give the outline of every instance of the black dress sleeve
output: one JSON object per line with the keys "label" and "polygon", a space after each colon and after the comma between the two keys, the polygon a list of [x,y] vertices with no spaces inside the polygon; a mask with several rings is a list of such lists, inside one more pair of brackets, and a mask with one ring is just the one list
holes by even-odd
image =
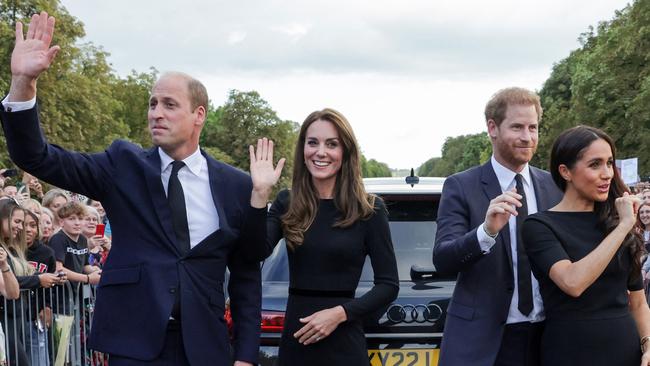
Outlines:
{"label": "black dress sleeve", "polygon": [[267,256],[271,253],[279,241],[283,237],[282,222],[282,217],[286,212],[288,208],[290,196],[290,191],[285,189],[279,192],[275,200],[272,204],[267,214],[267,231],[266,244],[268,253]]}
{"label": "black dress sleeve", "polygon": [[524,221],[522,229],[522,236],[528,257],[532,264],[538,268],[544,275],[548,276],[551,268],[554,264],[562,260],[571,260],[563,247],[560,240],[547,222],[540,218],[535,216],[531,216]]}
{"label": "black dress sleeve", "polygon": [[[630,274],[628,276],[628,280],[627,287],[629,291],[634,291],[643,290],[644,288],[642,275],[640,270],[637,274],[631,272],[630,270]],[[634,259],[632,255],[629,250],[626,250],[628,254],[630,257],[630,263],[632,263]]]}
{"label": "black dress sleeve", "polygon": [[360,297],[350,301],[342,305],[346,313],[348,320],[354,320],[362,318],[363,316],[392,302],[397,296],[399,289],[399,280],[397,266],[388,221],[387,211],[383,202],[380,198],[376,198],[374,214],[365,223],[365,245],[370,258],[374,274],[374,286],[367,293]]}

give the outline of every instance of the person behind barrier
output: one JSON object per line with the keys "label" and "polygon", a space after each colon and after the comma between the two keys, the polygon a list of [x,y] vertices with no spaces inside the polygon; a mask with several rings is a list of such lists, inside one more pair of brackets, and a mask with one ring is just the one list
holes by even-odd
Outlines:
{"label": "person behind barrier", "polygon": [[38,283],[31,286],[21,286],[21,289],[30,289],[31,300],[27,302],[32,305],[32,309],[26,318],[25,327],[28,331],[26,338],[27,353],[33,365],[46,366],[50,364],[50,359],[48,353],[48,334],[47,329],[51,327],[52,315],[50,304],[52,296],[49,289],[56,285],[64,283],[66,279],[65,273],[55,274],[56,262],[54,251],[40,242],[40,234],[39,215],[27,209],[24,224],[25,230],[25,239],[27,247],[26,257],[29,264],[34,267]]}
{"label": "person behind barrier", "polygon": [[48,244],[49,240],[54,233],[54,224],[53,226],[54,219],[54,215],[51,210],[45,207],[41,207],[41,213],[40,217],[41,221],[41,239],[44,244]]}
{"label": "person behind barrier", "polygon": [[[0,242],[2,249],[2,255],[6,254],[6,261],[10,268],[2,269],[2,276],[6,287],[12,293],[7,292],[9,298],[16,299],[20,298],[20,289],[19,280],[33,273],[33,269],[25,259],[25,254],[15,248],[24,248],[24,226],[25,212],[14,200],[1,200],[0,205],[0,219],[1,229]],[[10,365],[30,365],[23,342],[24,321],[22,301],[5,301],[0,298],[0,321],[4,329],[8,347],[8,359]]]}
{"label": "person behind barrier", "polygon": [[[259,355],[261,290],[260,263],[246,251],[249,242],[263,241],[266,215],[266,205],[250,206],[259,192],[246,173],[212,158],[199,148],[199,138],[206,119],[209,99],[205,87],[193,77],[179,72],[164,73],[154,84],[149,101],[148,124],[154,147],[147,150],[123,140],[117,140],[102,152],[94,154],[72,152],[47,142],[40,129],[36,93],[37,79],[52,63],[60,47],[51,45],[55,20],[44,12],[33,16],[26,36],[22,30],[22,23],[16,22],[16,35],[11,64],[12,80],[8,96],[1,103],[0,114],[10,156],[16,165],[48,183],[102,202],[112,227],[111,255],[105,265],[97,292],[96,303],[89,343],[91,348],[110,354],[110,365],[167,364],[232,366],[256,364]],[[231,335],[224,320],[225,307],[224,288],[226,269],[229,269],[228,292],[233,324]]]}
{"label": "person behind barrier", "polygon": [[104,234],[110,241],[112,235],[112,231],[110,223],[108,219],[104,208],[101,202],[92,199],[88,199],[86,203],[87,205],[92,207],[96,210],[100,217],[98,223],[105,225]]}
{"label": "person behind barrier", "polygon": [[56,271],[65,273],[68,280],[75,282],[95,285],[99,282],[101,275],[99,270],[89,264],[89,254],[87,240],[82,234],[82,229],[84,225],[84,218],[86,215],[85,205],[74,200],[63,205],[58,211],[59,222],[61,223],[61,230],[57,233],[53,235],[49,242],[49,246],[54,250],[56,261]]}
{"label": "person behind barrier", "polygon": [[92,206],[86,206],[86,215],[84,218],[84,224],[82,229],[82,233],[86,238],[88,242],[89,256],[89,264],[98,268],[102,268],[106,260],[111,247],[111,241],[105,234],[99,235],[97,233],[97,226],[101,221],[100,213]]}
{"label": "person behind barrier", "polygon": [[547,318],[542,341],[542,366],[604,365],[631,366],[650,366],[650,313],[643,289],[640,260],[645,250],[636,227],[638,209],[642,200],[629,192],[615,167],[615,147],[612,139],[601,130],[587,126],[577,126],[561,133],[554,142],[551,150],[550,169],[554,182],[564,193],[562,200],[550,209],[530,216],[525,220],[523,238],[533,271],[539,280]]}
{"label": "person behind barrier", "polygon": [[43,207],[47,208],[52,211],[54,220],[52,223],[54,232],[58,232],[60,229],[60,225],[57,214],[58,210],[66,203],[70,200],[69,196],[63,190],[54,188],[49,190],[43,197],[42,202]]}

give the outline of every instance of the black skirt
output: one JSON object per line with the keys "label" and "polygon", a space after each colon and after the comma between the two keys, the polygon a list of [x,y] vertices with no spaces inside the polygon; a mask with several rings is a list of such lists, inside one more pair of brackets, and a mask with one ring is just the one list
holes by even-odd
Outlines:
{"label": "black skirt", "polygon": [[337,297],[320,297],[293,295],[289,295],[285,319],[285,323],[279,350],[279,366],[300,366],[304,365],[325,366],[362,366],[370,364],[367,350],[367,346],[361,321],[347,321],[342,323],[328,336],[315,343],[307,345],[300,344],[293,334],[305,325],[298,320],[321,310],[334,307],[349,301],[349,298]]}
{"label": "black skirt", "polygon": [[547,321],[542,339],[542,366],[573,366],[578,365],[601,366],[636,366],[640,365],[641,355],[639,344],[639,337],[635,322],[629,313],[623,316],[605,319],[573,320],[563,320]]}

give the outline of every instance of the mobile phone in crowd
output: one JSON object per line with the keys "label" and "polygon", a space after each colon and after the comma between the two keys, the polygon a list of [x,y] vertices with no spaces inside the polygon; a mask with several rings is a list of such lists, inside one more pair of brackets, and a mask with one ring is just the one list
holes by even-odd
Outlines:
{"label": "mobile phone in crowd", "polygon": [[16,169],[8,169],[1,173],[2,176],[6,178],[16,176],[18,173]]}
{"label": "mobile phone in crowd", "polygon": [[96,227],[95,235],[102,236],[104,236],[105,228],[105,224],[97,224]]}

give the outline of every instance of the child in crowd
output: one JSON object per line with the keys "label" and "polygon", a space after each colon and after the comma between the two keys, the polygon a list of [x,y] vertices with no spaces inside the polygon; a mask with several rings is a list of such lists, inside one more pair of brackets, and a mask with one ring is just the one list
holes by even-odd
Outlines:
{"label": "child in crowd", "polygon": [[86,283],[95,285],[99,282],[100,276],[100,272],[96,267],[90,266],[88,260],[89,252],[86,238],[82,234],[82,229],[86,212],[85,205],[75,201],[70,201],[62,206],[57,213],[61,226],[61,230],[50,238],[49,244],[55,253],[57,272],[61,271],[65,272],[68,280],[73,282]]}

